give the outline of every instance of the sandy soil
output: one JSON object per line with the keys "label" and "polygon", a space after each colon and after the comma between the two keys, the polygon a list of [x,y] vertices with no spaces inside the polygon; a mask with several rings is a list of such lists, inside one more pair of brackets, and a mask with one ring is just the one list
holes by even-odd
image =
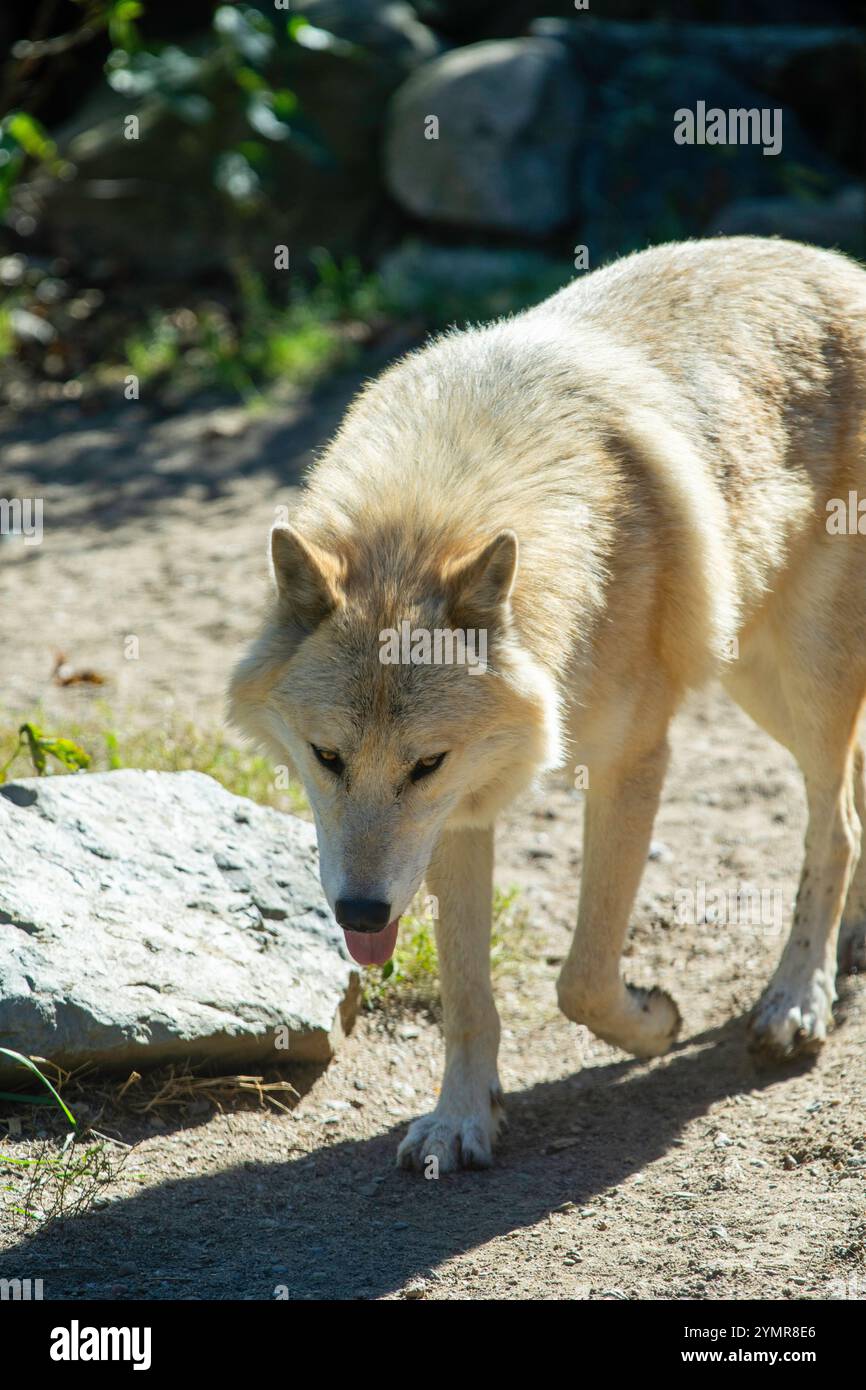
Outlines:
{"label": "sandy soil", "polygon": [[[866,1297],[866,1159],[863,1046],[866,1035],[866,983],[843,981],[837,1029],[815,1065],[780,1071],[759,1071],[746,1053],[744,1015],[759,996],[780,951],[797,877],[805,816],[801,780],[790,758],[713,688],[694,698],[675,724],[673,761],[627,949],[627,975],[670,989],[684,1014],[682,1041],[668,1057],[647,1064],[627,1058],[558,1015],[553,984],[573,921],[580,870],[581,799],[568,789],[553,787],[510,815],[499,836],[498,883],[519,886],[528,916],[528,958],[499,982],[509,1126],[494,1171],[425,1181],[394,1168],[394,1151],[408,1121],[434,1104],[442,1051],[438,1028],[428,1017],[365,1015],[327,1071],[293,1075],[302,1097],[291,1114],[190,1112],[149,1123],[121,1113],[111,1123],[124,1140],[138,1143],[123,1176],[90,1213],[33,1239],[0,1232],[0,1276],[43,1277],[46,1298],[368,1298],[814,1299]],[[9,723],[42,705],[48,722],[67,723],[96,699],[109,702],[118,726],[188,716],[205,725],[219,721],[226,673],[251,627],[263,589],[265,533],[316,446],[332,429],[354,383],[345,381],[325,395],[265,416],[203,409],[160,419],[135,402],[93,419],[57,410],[5,433],[2,452],[3,495],[44,498],[43,544],[0,543],[0,711]],[[766,894],[765,922],[688,925],[677,918],[678,894],[700,892],[709,894],[748,883]],[[101,689],[55,688],[49,676],[55,651],[108,677]]]}

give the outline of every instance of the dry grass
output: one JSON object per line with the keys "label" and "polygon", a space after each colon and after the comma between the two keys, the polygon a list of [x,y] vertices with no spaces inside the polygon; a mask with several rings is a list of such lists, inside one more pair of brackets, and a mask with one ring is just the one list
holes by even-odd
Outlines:
{"label": "dry grass", "polygon": [[10,1134],[0,1155],[0,1219],[8,1230],[27,1235],[111,1200],[122,1176],[136,1178],[127,1171],[127,1162],[136,1147],[118,1138],[117,1127],[128,1127],[130,1119],[176,1124],[209,1112],[252,1108],[289,1113],[301,1094],[288,1079],[254,1074],[203,1075],[188,1064],[171,1064],[142,1074],[134,1070],[124,1079],[101,1076],[86,1068],[72,1074],[51,1063],[40,1060],[40,1066],[74,1114],[83,1121],[72,1131],[59,1108],[46,1109],[31,1103],[20,1117],[6,1118]]}
{"label": "dry grass", "polygon": [[260,1110],[271,1106],[284,1113],[289,1113],[292,1107],[279,1098],[298,1100],[301,1093],[286,1079],[267,1080],[261,1075],[201,1075],[185,1064],[173,1064],[143,1076],[135,1071],[108,1096],[110,1104],[117,1109],[123,1107],[137,1115],[150,1116],[164,1111],[175,1114],[201,1104],[211,1105],[218,1111],[235,1108],[254,1098]]}

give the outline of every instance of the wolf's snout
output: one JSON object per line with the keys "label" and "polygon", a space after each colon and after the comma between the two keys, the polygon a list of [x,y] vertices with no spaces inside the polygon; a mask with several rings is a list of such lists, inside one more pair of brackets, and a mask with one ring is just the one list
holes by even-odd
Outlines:
{"label": "wolf's snout", "polygon": [[376,900],[360,899],[338,899],[335,906],[335,914],[338,924],[346,930],[358,932],[379,932],[389,923],[391,911],[390,904]]}

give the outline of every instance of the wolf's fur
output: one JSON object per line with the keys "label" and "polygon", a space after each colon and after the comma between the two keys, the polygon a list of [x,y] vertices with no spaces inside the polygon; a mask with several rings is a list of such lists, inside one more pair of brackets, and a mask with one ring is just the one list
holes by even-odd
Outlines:
{"label": "wolf's fur", "polygon": [[[497,1017],[489,985],[488,952],[495,817],[543,770],[561,764],[588,768],[584,867],[577,930],[557,987],[563,1012],[636,1055],[659,1055],[677,1034],[679,1013],[667,995],[624,985],[618,960],[647,850],[667,757],[667,724],[685,692],[716,672],[742,707],[797,756],[810,803],[805,858],[791,937],[750,1025],[755,1046],[779,1057],[815,1049],[831,1026],[837,946],[848,963],[862,954],[866,904],[866,857],[858,859],[866,796],[857,725],[866,690],[866,539],[828,534],[826,502],[866,491],[866,273],[840,255],[781,241],[735,238],[660,247],[616,262],[518,317],[442,337],[399,363],[363,391],[309,481],[292,526],[272,535],[277,592],[262,634],[234,675],[233,718],[297,769],[315,810],[326,895],[377,898],[404,912],[424,876],[437,903],[447,1068],[438,1107],[412,1126],[399,1154],[407,1165],[434,1154],[442,1167],[488,1163],[498,1119]],[[379,633],[407,619],[417,628],[472,627],[488,631],[488,670],[379,663]],[[407,776],[417,758],[449,754],[435,774],[414,784]],[[317,762],[310,744],[339,751],[346,771],[338,778]]]}

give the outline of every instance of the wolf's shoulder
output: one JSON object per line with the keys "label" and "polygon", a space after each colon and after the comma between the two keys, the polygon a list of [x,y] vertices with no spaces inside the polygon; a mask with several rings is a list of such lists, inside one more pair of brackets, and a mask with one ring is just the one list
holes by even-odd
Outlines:
{"label": "wolf's shoulder", "polygon": [[555,316],[593,318],[661,311],[671,315],[712,306],[760,304],[764,300],[779,301],[792,294],[796,300],[808,289],[850,288],[855,283],[866,292],[866,270],[842,253],[780,238],[741,236],[704,238],[658,245],[620,258],[571,282],[521,317],[530,320]]}

